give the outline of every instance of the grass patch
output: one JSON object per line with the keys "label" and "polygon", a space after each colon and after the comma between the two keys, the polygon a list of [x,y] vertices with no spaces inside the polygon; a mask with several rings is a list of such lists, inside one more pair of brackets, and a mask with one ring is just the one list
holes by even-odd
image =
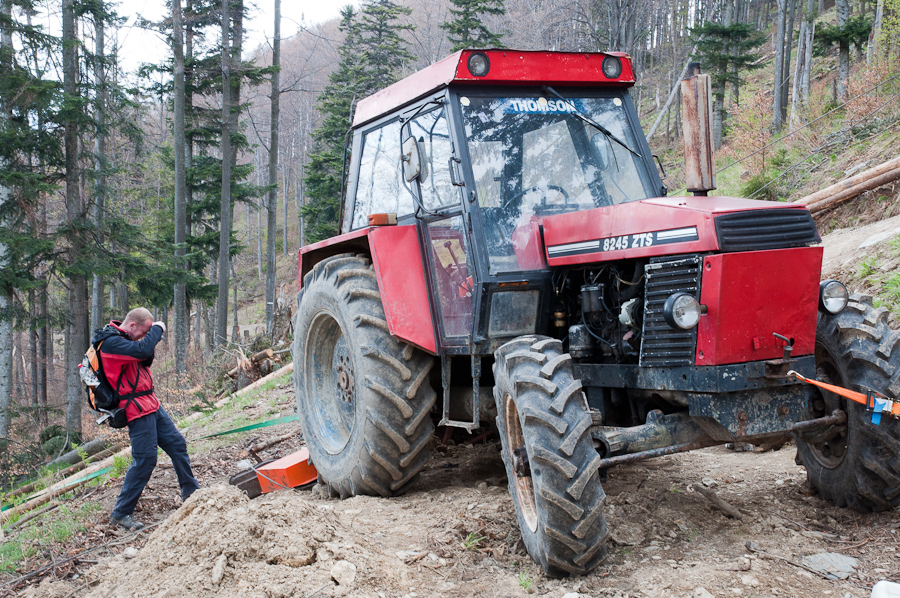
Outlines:
{"label": "grass patch", "polygon": [[118,478],[125,474],[132,461],[131,455],[124,455],[116,454],[113,458],[112,470],[109,472],[110,478]]}
{"label": "grass patch", "polygon": [[14,537],[7,541],[0,544],[0,574],[11,574],[18,571],[23,560],[33,557],[44,546],[50,543],[64,543],[68,541],[77,533],[85,531],[85,522],[93,517],[94,513],[103,509],[101,504],[88,501],[79,507],[74,509],[62,505],[54,514],[30,522]]}
{"label": "grass patch", "polygon": [[468,534],[463,543],[464,548],[468,550],[473,550],[477,549],[481,541],[485,539],[485,536],[481,536],[474,532]]}
{"label": "grass patch", "polygon": [[875,257],[870,257],[863,260],[862,261],[858,272],[858,276],[862,278],[869,277],[877,271],[877,261]]}

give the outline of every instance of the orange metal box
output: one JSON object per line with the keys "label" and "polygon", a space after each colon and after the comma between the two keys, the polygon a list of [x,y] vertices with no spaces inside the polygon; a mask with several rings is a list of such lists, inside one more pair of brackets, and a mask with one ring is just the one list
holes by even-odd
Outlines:
{"label": "orange metal box", "polygon": [[317,471],[309,461],[309,453],[306,447],[300,450],[258,468],[257,471],[261,492],[266,493],[285,488],[291,488],[311,483],[317,479]]}

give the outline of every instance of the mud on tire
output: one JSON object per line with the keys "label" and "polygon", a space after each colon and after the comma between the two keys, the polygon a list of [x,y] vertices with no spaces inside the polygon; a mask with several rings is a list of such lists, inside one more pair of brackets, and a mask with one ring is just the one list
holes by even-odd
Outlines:
{"label": "mud on tire", "polygon": [[[900,505],[900,421],[882,413],[880,425],[872,424],[872,413],[867,413],[864,406],[823,391],[819,400],[813,401],[811,417],[821,417],[838,408],[847,411],[847,424],[817,433],[805,434],[798,438],[797,462],[806,467],[809,485],[823,498],[841,507],[851,507],[861,511],[882,511]],[[888,310],[873,308],[871,296],[853,295],[844,311],[834,316],[820,314],[817,327],[816,348],[817,377],[821,380],[860,391],[872,389],[894,399],[900,394],[900,331],[891,330],[887,323]]]}
{"label": "mud on tire", "polygon": [[428,379],[434,360],[412,346],[390,336],[372,264],[366,256],[343,254],[319,262],[305,278],[294,323],[293,355],[295,396],[302,429],[313,462],[330,493],[344,498],[361,494],[389,496],[405,490],[424,466],[429,454],[428,445],[434,427],[429,414],[437,396]]}
{"label": "mud on tire", "polygon": [[[558,340],[539,336],[516,338],[496,351],[494,395],[498,411],[497,422],[502,442],[502,452],[518,522],[527,551],[549,576],[582,575],[596,567],[605,558],[608,529],[602,512],[605,495],[598,474],[599,455],[594,448],[590,433],[591,418],[587,411],[580,381],[573,377],[570,358]],[[521,458],[523,448],[527,457],[527,465]]]}

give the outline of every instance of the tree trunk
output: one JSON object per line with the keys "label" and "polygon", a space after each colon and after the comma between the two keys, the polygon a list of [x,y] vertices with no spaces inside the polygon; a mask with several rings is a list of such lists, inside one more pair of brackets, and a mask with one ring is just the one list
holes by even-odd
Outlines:
{"label": "tree trunk", "polygon": [[221,148],[222,152],[222,177],[219,254],[218,261],[218,295],[216,309],[216,344],[223,347],[227,342],[228,286],[230,271],[230,241],[232,208],[231,203],[231,162],[233,153],[231,146],[231,114],[232,110],[231,89],[230,20],[228,0],[222,0],[221,7],[222,51],[222,69],[223,73],[222,98]]}
{"label": "tree trunk", "polygon": [[798,41],[797,66],[794,79],[792,108],[791,113],[791,126],[798,126],[804,118],[809,101],[810,85],[810,76],[812,64],[812,54],[815,29],[815,20],[817,16],[816,7],[816,0],[807,0],[803,23],[801,27],[800,36]]}
{"label": "tree trunk", "polygon": [[186,174],[185,155],[186,151],[185,128],[185,77],[184,30],[181,0],[172,0],[172,20],[173,30],[172,45],[174,60],[174,135],[173,139],[175,176],[174,187],[174,238],[177,275],[174,287],[175,368],[180,384],[186,371],[185,363],[188,344],[188,335],[186,295],[186,285],[183,277],[186,273],[185,257],[186,253],[187,216],[186,205]]}
{"label": "tree trunk", "polygon": [[[0,285],[0,452],[5,451],[10,424],[10,409],[13,388],[12,375],[12,359],[13,325],[10,307],[12,306],[12,288]],[[6,62],[12,56],[13,48],[11,32],[10,28],[1,28],[0,33],[0,49]],[[7,202],[11,201],[9,188],[0,185],[0,207],[5,211]],[[0,12],[6,20],[11,17],[12,0],[1,0],[0,5]],[[0,269],[5,269],[8,265],[9,260],[7,246],[0,243]],[[0,119],[8,120],[8,110],[6,105],[0,105]],[[5,167],[4,163],[0,162],[0,167]]]}
{"label": "tree trunk", "polygon": [[714,95],[713,108],[713,124],[714,146],[716,150],[720,149],[722,145],[723,135],[723,119],[725,92],[726,92],[724,84],[715,86],[713,91]]}
{"label": "tree trunk", "polygon": [[[841,102],[845,101],[848,95],[849,86],[850,53],[849,42],[842,40],[839,44],[839,58],[837,84],[837,100]],[[844,28],[850,16],[850,9],[849,0],[835,0],[835,7],[838,27]]]}
{"label": "tree trunk", "polygon": [[280,38],[281,0],[274,0],[275,19],[274,24],[273,49],[273,71],[271,80],[270,135],[268,174],[268,184],[272,187],[268,194],[267,211],[266,310],[266,333],[271,339],[273,332],[276,277],[275,248],[275,240],[277,235],[276,212],[277,208],[278,158],[280,99]]}
{"label": "tree trunk", "polygon": [[784,55],[785,51],[784,44],[788,0],[776,0],[777,4],[778,17],[774,42],[775,52],[774,88],[773,93],[773,128],[776,132],[782,127],[782,105],[783,99],[782,88],[782,84],[784,80]]}
{"label": "tree trunk", "polygon": [[882,50],[881,46],[882,40],[882,28],[884,8],[884,0],[877,0],[876,5],[875,16],[867,47],[866,62],[870,65],[877,61]]}
{"label": "tree trunk", "polygon": [[39,377],[38,352],[38,336],[37,329],[34,324],[37,320],[36,294],[32,288],[29,292],[28,304],[29,302],[31,324],[29,327],[29,352],[32,405],[32,418],[35,424],[39,427],[41,410],[40,406],[38,381]]}
{"label": "tree trunk", "polygon": [[[94,207],[93,214],[94,224],[97,229],[97,242],[103,244],[103,213],[107,191],[106,172],[106,146],[105,119],[107,95],[105,87],[105,71],[103,61],[105,54],[105,16],[101,14],[94,14],[95,39],[95,53],[100,59],[95,61],[94,68],[94,79],[96,87],[95,118],[97,125],[94,143],[94,156],[96,172],[94,190]],[[104,285],[102,276],[96,273],[93,276],[91,292],[90,329],[95,330],[104,326],[103,318],[104,298],[103,289]]]}
{"label": "tree trunk", "polygon": [[[66,348],[66,369],[67,391],[66,428],[69,433],[81,433],[81,420],[82,388],[77,366],[81,361],[88,344],[87,284],[83,274],[73,274],[68,277],[69,321]],[[85,258],[86,244],[79,223],[86,215],[80,191],[79,141],[77,115],[66,118],[64,129],[66,173],[66,220],[72,231],[69,235],[69,266],[77,266]],[[69,102],[75,102],[77,95],[77,53],[78,41],[76,35],[75,0],[62,0],[63,88]]]}
{"label": "tree trunk", "polygon": [[797,4],[797,0],[789,0],[789,17],[785,36],[784,59],[783,75],[780,83],[782,95],[781,112],[781,122],[784,123],[787,117],[787,108],[789,97],[789,87],[788,82],[791,72],[791,59],[793,40],[793,30]]}
{"label": "tree trunk", "polygon": [[46,424],[47,418],[47,387],[50,368],[50,359],[52,338],[48,324],[48,306],[47,287],[45,283],[39,291],[39,316],[40,326],[38,330],[38,390],[37,399],[41,408],[39,421],[42,426]]}

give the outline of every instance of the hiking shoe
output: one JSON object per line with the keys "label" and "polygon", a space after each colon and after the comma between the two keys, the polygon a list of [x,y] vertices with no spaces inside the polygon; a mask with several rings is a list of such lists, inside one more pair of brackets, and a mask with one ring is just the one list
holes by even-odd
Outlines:
{"label": "hiking shoe", "polygon": [[119,518],[110,515],[110,522],[129,531],[136,531],[141,530],[144,526],[141,522],[134,520],[130,514]]}

